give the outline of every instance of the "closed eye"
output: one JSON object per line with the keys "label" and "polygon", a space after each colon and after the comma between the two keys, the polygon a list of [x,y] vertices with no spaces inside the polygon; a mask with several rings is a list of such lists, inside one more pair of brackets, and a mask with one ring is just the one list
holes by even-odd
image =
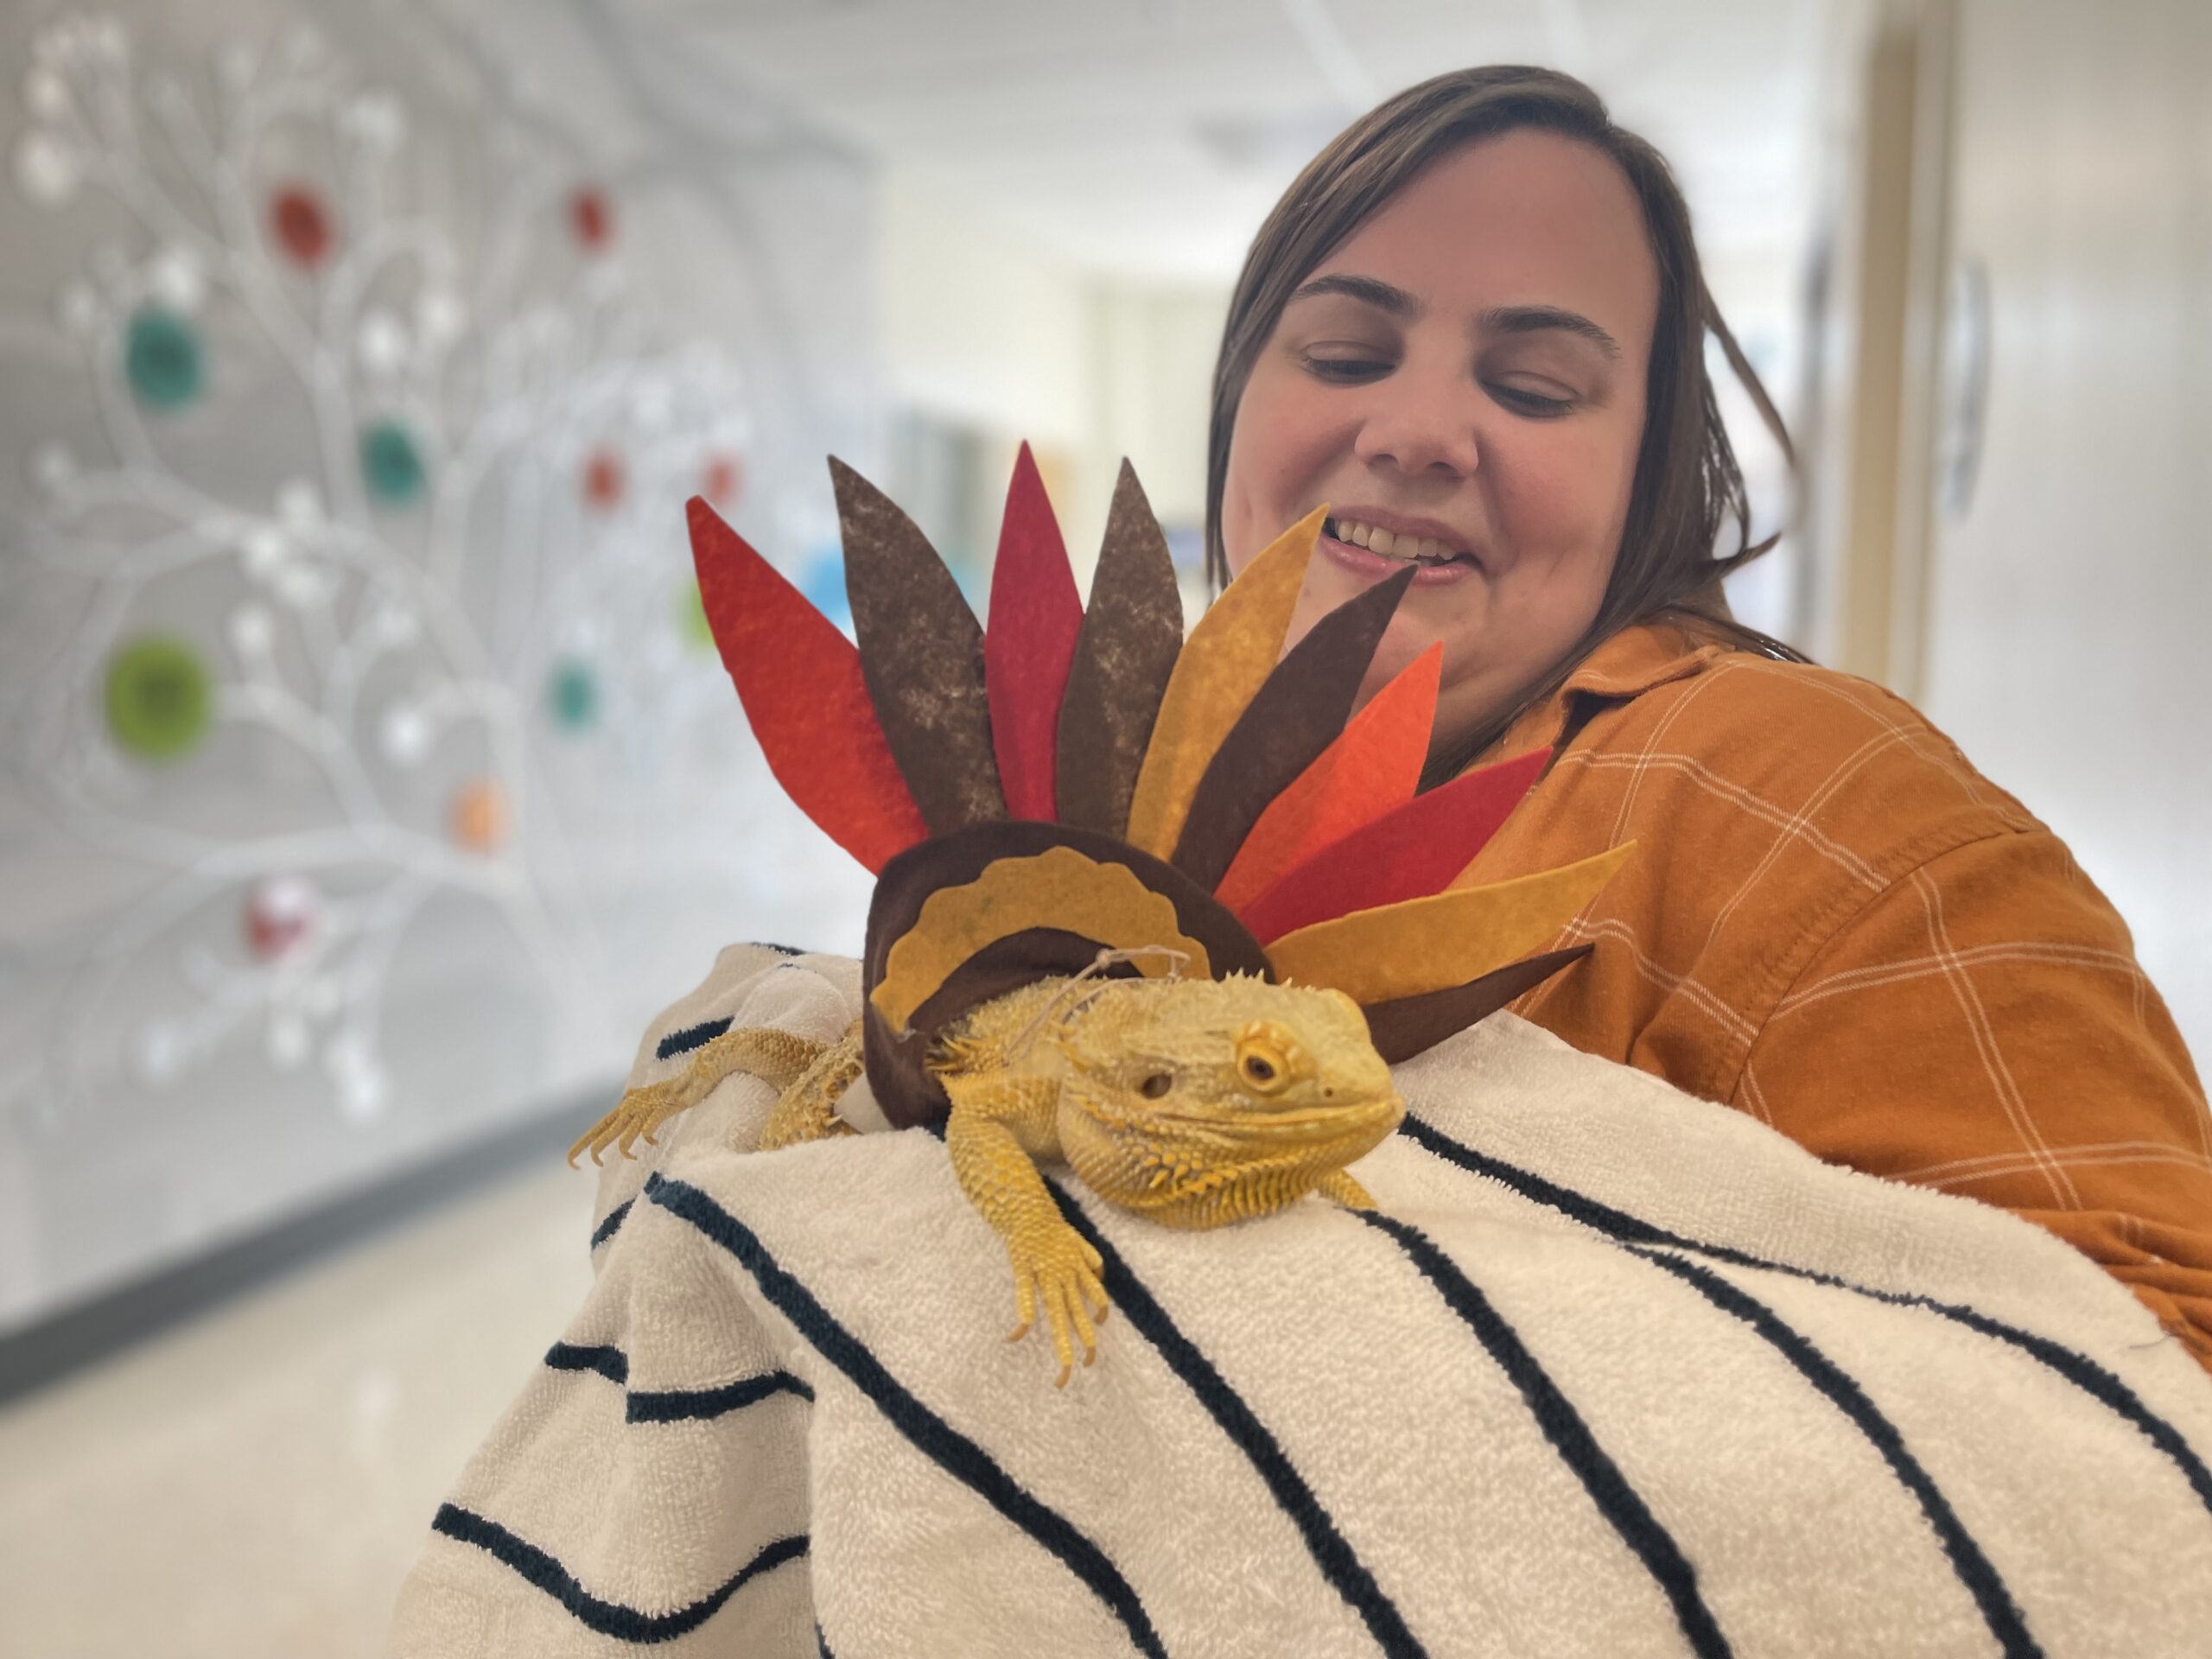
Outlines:
{"label": "closed eye", "polygon": [[1535,418],[1554,418],[1572,411],[1576,405],[1574,398],[1553,397],[1501,383],[1491,383],[1488,387],[1492,397],[1506,408]]}
{"label": "closed eye", "polygon": [[1329,384],[1362,384],[1382,378],[1393,372],[1396,365],[1386,359],[1354,356],[1324,357],[1309,354],[1303,359],[1306,370],[1315,378]]}

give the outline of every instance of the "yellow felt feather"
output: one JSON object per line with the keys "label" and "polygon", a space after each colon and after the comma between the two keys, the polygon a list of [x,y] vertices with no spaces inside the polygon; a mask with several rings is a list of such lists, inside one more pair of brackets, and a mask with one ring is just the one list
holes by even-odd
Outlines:
{"label": "yellow felt feather", "polygon": [[1211,960],[1205,946],[1183,933],[1173,900],[1144,884],[1128,866],[1097,861],[1066,847],[1055,847],[1036,855],[995,860],[973,882],[938,889],[925,901],[913,926],[892,946],[870,1001],[895,1032],[904,1033],[912,1014],[963,963],[988,945],[1026,929],[1043,927],[1071,932],[1119,950],[1160,947],[1185,954],[1179,963],[1162,955],[1137,956],[1134,963],[1145,976],[1157,977],[1174,971],[1196,979],[1211,977]]}
{"label": "yellow felt feather", "polygon": [[1123,840],[1164,860],[1173,855],[1200,779],[1221,744],[1277,663],[1327,509],[1324,505],[1287,531],[1252,561],[1199,620],[1179,656],[1162,699],[1137,779]]}
{"label": "yellow felt feather", "polygon": [[1294,930],[1267,947],[1275,973],[1287,982],[1339,989],[1364,1005],[1456,987],[1531,954],[1547,944],[1596,894],[1632,850],[1633,842],[1572,865],[1484,887],[1461,887],[1358,912]]}

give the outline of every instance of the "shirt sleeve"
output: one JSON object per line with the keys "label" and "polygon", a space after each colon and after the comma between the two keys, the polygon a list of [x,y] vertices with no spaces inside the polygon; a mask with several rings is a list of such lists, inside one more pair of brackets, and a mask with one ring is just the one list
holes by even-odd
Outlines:
{"label": "shirt sleeve", "polygon": [[2202,1089],[2176,1025],[2135,959],[2126,926],[2055,837],[2043,830],[1998,833],[1945,852],[1892,882],[1840,926],[1775,1005],[1751,1046],[1730,1099],[1832,1162],[1998,1205],[2046,1228],[2099,1262],[2150,1307],[2165,1330],[2212,1370],[2212,1130]]}

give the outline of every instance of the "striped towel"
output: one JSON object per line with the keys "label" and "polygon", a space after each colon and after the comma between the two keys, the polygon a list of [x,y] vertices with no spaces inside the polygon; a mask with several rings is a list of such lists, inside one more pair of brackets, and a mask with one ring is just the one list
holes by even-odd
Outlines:
{"label": "striped towel", "polygon": [[[2212,1639],[2212,1381],[2102,1269],[2040,1230],[1995,1208],[1825,1166],[1759,1123],[1500,1015],[1400,1070],[1411,1111],[1402,1132],[1356,1167],[1380,1208],[1359,1216],[1321,1202],[1209,1234],[1171,1232],[1099,1204],[1059,1172],[1062,1207],[1103,1254],[1113,1306],[1096,1364],[1058,1391],[1040,1338],[1007,1344],[1014,1301],[1003,1250],[960,1195],[938,1139],[912,1131],[747,1154],[771,1100],[766,1084],[736,1077],[602,1182],[594,1293],[454,1491],[401,1598],[395,1650],[406,1656],[602,1655],[659,1642],[676,1653],[758,1656],[1325,1655],[2208,1655]],[[733,1019],[831,1038],[858,1007],[854,964],[741,947],[649,1033],[632,1082],[653,1080]]]}

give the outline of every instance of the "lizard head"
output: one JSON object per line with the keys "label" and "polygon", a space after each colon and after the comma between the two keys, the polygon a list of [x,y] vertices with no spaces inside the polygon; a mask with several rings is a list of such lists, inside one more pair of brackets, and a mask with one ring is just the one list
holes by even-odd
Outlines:
{"label": "lizard head", "polygon": [[1176,1225],[1205,1226],[1281,1208],[1376,1145],[1397,1127],[1404,1107],[1357,1005],[1338,990],[1271,985],[1255,977],[1234,976],[1220,981],[1118,981],[1056,1034],[1067,1068],[1058,1119],[1064,1154],[1089,1185],[1103,1198]]}

